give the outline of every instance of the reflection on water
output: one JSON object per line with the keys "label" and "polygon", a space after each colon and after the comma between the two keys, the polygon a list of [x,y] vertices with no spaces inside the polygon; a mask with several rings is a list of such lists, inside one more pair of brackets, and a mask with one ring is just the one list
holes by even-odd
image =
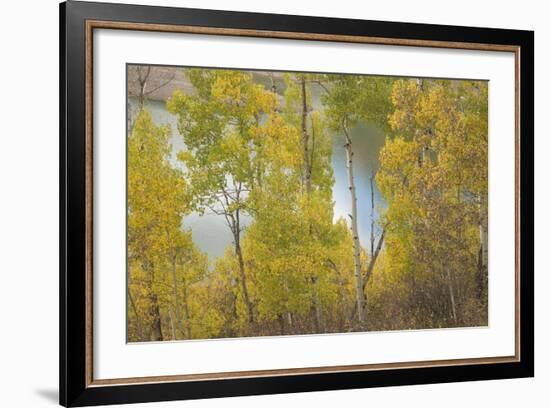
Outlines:
{"label": "reflection on water", "polygon": [[[360,124],[351,131],[354,154],[353,169],[357,192],[358,208],[358,221],[359,233],[362,245],[367,247],[370,234],[371,212],[371,194],[370,179],[372,172],[377,170],[379,152],[384,143],[385,135],[373,126]],[[225,249],[232,241],[232,236],[222,217],[207,213],[201,216],[197,213],[193,213],[183,219],[183,228],[191,228],[193,235],[193,239],[200,249],[207,253],[211,262],[217,257],[222,257]],[[344,138],[340,135],[334,135],[332,163],[335,181],[333,188],[334,212],[335,220],[343,216],[348,222],[351,205],[346,166],[346,156],[344,148]],[[156,124],[168,124],[172,130],[172,154],[171,161],[176,164],[176,153],[186,147],[177,129],[177,122],[176,117],[167,111],[164,103],[159,101],[148,101],[147,105]],[[385,203],[374,183],[375,217],[377,211],[385,207]],[[244,227],[250,222],[250,218],[244,216],[242,220]],[[134,110],[136,105],[135,99],[130,98],[130,105]],[[314,104],[318,103],[317,95],[314,95]]]}

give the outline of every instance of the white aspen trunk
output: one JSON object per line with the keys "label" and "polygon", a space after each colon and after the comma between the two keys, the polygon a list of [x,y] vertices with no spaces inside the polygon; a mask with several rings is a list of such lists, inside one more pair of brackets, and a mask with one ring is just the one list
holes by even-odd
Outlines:
{"label": "white aspen trunk", "polygon": [[346,141],[345,147],[347,159],[347,165],[348,181],[351,199],[351,212],[350,216],[352,237],[353,242],[354,260],[355,281],[357,310],[357,314],[361,330],[366,330],[365,313],[365,300],[363,288],[363,282],[361,269],[360,250],[360,242],[358,230],[357,202],[356,191],[353,173],[353,153],[351,140],[345,129]]}
{"label": "white aspen trunk", "polygon": [[476,278],[478,290],[478,294],[481,299],[486,291],[488,272],[488,231],[487,208],[484,194],[482,193],[480,197],[479,210],[479,242],[478,265],[477,278]]}
{"label": "white aspen trunk", "polygon": [[455,324],[456,326],[458,322],[457,315],[456,306],[454,292],[454,287],[453,285],[452,276],[449,269],[447,269],[447,276],[449,289],[449,293],[451,304],[451,315]]}
{"label": "white aspen trunk", "polygon": [[375,244],[374,231],[375,222],[374,211],[375,207],[374,202],[374,182],[375,174],[373,170],[370,179],[371,201],[371,221],[370,242],[370,254],[371,258],[373,257],[374,253],[374,242]]}
{"label": "white aspen trunk", "polygon": [[385,236],[387,225],[382,231],[382,233],[380,237],[377,245],[376,248],[372,254],[368,264],[367,269],[365,276],[363,280],[363,291],[364,291],[374,269],[375,264],[380,252],[381,251]]}

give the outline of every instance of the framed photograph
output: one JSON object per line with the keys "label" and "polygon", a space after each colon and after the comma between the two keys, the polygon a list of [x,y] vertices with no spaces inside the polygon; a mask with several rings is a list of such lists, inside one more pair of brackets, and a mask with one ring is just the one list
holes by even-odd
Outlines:
{"label": "framed photograph", "polygon": [[533,248],[534,32],[524,31],[67,1],[60,6],[60,215],[60,404],[78,406],[525,377],[534,376]]}

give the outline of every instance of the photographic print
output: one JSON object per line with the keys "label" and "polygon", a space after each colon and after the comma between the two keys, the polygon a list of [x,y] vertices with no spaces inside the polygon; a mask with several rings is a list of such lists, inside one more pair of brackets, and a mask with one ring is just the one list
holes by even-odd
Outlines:
{"label": "photographic print", "polygon": [[321,73],[252,71],[248,70],[127,64],[127,341],[134,342],[467,327],[488,326],[488,82],[478,80],[413,78]]}

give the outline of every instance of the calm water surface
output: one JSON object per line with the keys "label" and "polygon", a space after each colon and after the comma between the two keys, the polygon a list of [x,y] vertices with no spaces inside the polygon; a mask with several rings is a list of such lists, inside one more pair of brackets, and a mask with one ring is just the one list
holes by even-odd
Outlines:
{"label": "calm water surface", "polygon": [[[358,206],[358,223],[361,242],[364,247],[368,247],[371,219],[371,194],[370,179],[372,172],[377,170],[379,164],[378,159],[379,152],[384,143],[385,134],[373,126],[360,123],[357,127],[352,130],[351,135],[354,151],[354,158],[353,169],[357,192]],[[232,243],[232,236],[222,217],[211,214],[200,215],[195,212],[184,218],[183,228],[191,228],[194,242],[209,255],[211,266],[216,257],[222,257],[226,247]],[[333,155],[331,160],[335,181],[333,188],[334,212],[335,220],[343,216],[349,222],[349,215],[351,203],[348,185],[344,139],[342,135],[333,135]],[[147,105],[150,110],[156,124],[168,124],[172,129],[172,160],[175,165],[177,152],[186,148],[183,140],[177,129],[177,118],[166,110],[165,103],[158,101],[148,101]],[[375,211],[375,220],[381,208],[386,207],[375,182],[374,187]],[[130,97],[130,104],[135,110],[136,102]],[[251,221],[248,217],[244,217],[244,225]],[[314,104],[318,104],[318,98],[314,97]]]}

